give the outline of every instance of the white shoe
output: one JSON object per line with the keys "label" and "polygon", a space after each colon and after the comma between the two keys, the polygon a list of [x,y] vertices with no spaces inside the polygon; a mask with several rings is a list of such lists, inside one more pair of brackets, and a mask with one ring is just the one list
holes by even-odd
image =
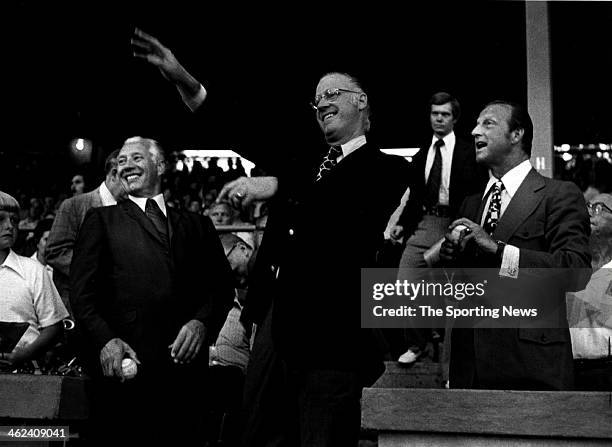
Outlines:
{"label": "white shoe", "polygon": [[421,351],[414,352],[413,350],[409,349],[403,354],[398,358],[398,363],[402,364],[403,365],[408,365],[413,363],[416,362],[421,355]]}

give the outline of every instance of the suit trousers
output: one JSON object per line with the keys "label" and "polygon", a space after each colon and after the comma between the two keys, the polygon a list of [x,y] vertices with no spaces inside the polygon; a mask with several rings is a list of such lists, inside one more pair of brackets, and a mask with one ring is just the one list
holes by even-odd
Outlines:
{"label": "suit trousers", "polygon": [[[414,282],[420,280],[420,278],[415,278],[412,272],[406,271],[405,269],[423,268],[428,267],[423,256],[428,249],[442,238],[448,230],[451,219],[447,217],[441,217],[430,215],[424,215],[419,223],[415,232],[407,241],[400,262],[400,268],[398,274],[398,280],[403,281],[405,280]],[[423,350],[431,336],[431,329],[407,327],[404,331],[404,350],[412,348],[417,348]]]}
{"label": "suit trousers", "polygon": [[246,417],[241,446],[246,447],[357,447],[359,440],[362,385],[358,373],[351,371],[320,369],[309,369],[287,364],[274,347],[271,330],[271,321],[272,309],[270,309],[264,321],[256,334],[245,383],[244,413]]}

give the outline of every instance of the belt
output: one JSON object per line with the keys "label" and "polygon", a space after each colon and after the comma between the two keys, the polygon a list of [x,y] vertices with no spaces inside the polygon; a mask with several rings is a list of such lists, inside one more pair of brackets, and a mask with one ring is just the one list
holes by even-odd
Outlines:
{"label": "belt", "polygon": [[452,217],[449,205],[435,205],[433,206],[423,206],[423,211],[425,215],[430,215],[440,217]]}

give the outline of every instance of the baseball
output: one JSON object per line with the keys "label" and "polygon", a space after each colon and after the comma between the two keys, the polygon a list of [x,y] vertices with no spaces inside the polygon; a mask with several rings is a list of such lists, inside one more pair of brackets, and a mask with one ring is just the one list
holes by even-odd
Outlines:
{"label": "baseball", "polygon": [[131,379],[135,377],[137,373],[137,365],[135,361],[130,358],[126,358],[122,360],[122,372],[125,379]]}
{"label": "baseball", "polygon": [[466,225],[460,224],[453,228],[453,229],[451,233],[451,238],[452,242],[456,243],[460,243],[464,235],[464,230],[467,230],[468,228]]}

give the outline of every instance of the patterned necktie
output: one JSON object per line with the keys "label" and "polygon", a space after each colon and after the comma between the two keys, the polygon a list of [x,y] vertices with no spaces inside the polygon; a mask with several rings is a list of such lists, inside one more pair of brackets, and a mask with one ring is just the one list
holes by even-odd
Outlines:
{"label": "patterned necktie", "polygon": [[160,238],[165,246],[168,248],[169,244],[167,222],[167,220],[162,211],[159,207],[156,201],[152,199],[147,199],[145,208],[145,212],[147,216],[152,222],[159,234]]}
{"label": "patterned necktie", "polygon": [[329,151],[323,160],[319,168],[318,175],[317,173],[316,181],[318,181],[324,176],[329,173],[333,167],[337,164],[337,158],[342,155],[342,151],[340,146],[331,146]]}
{"label": "patterned necktie", "polygon": [[497,226],[500,217],[501,209],[501,194],[504,189],[504,185],[501,181],[497,181],[492,187],[492,192],[488,210],[483,226],[483,228],[489,235],[493,234]]}
{"label": "patterned necktie", "polygon": [[426,186],[425,205],[428,207],[432,207],[438,204],[439,198],[439,191],[441,182],[442,168],[442,164],[441,147],[445,145],[443,139],[438,139],[434,144],[435,152],[435,156],[428,178]]}

